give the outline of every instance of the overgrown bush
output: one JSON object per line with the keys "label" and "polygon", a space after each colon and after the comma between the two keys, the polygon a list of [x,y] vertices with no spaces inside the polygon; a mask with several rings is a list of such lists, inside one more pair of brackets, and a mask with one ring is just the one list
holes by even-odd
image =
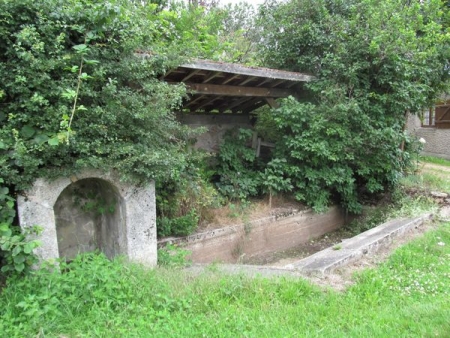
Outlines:
{"label": "overgrown bush", "polygon": [[317,79],[303,86],[308,102],[298,102],[292,98],[285,99],[280,108],[273,112],[273,125],[279,133],[275,158],[285,160],[283,174],[291,179],[297,199],[308,204],[318,211],[323,210],[334,200],[352,212],[360,212],[363,196],[394,189],[405,171],[412,165],[418,148],[404,146],[408,139],[405,130],[407,112],[417,112],[431,104],[436,96],[440,95],[448,80],[449,38],[442,16],[445,6],[438,0],[406,3],[400,0],[379,1],[369,0],[336,1],[314,0],[298,1],[292,0],[287,2],[267,1],[260,11],[265,43],[261,47],[266,65],[315,75]]}
{"label": "overgrown bush", "polygon": [[40,243],[35,240],[31,240],[26,236],[31,235],[37,235],[40,230],[36,227],[32,227],[22,233],[18,227],[13,226],[13,221],[15,217],[15,206],[14,199],[9,196],[9,189],[2,185],[4,179],[0,178],[0,271],[5,275],[10,275],[16,273],[26,273],[37,260],[33,251]]}
{"label": "overgrown bush", "polygon": [[[70,174],[86,168],[118,171],[122,179],[142,186],[151,181],[166,182],[188,167],[191,153],[185,151],[188,141],[196,132],[180,124],[173,113],[180,104],[185,94],[184,85],[172,85],[159,80],[159,76],[191,56],[211,56],[221,51],[214,32],[220,29],[220,13],[209,13],[201,8],[190,8],[179,5],[168,8],[145,1],[111,0],[107,1],[89,0],[49,0],[43,1],[21,0],[14,1],[0,0],[0,141],[0,164],[4,181],[12,203],[17,193],[27,188],[38,177],[53,177]],[[198,194],[214,198],[214,191],[195,176],[193,185],[185,184],[182,197],[188,199],[192,192],[200,186]],[[204,217],[203,206],[213,202],[196,198],[195,210],[199,217]],[[178,200],[182,210],[177,216],[186,215],[192,208],[187,200]]]}
{"label": "overgrown bush", "polygon": [[231,130],[226,133],[220,146],[220,150],[217,156],[217,161],[216,172],[219,177],[217,184],[220,193],[231,200],[239,200],[243,201],[252,196],[256,196],[260,194],[262,181],[259,171],[263,166],[256,156],[255,149],[250,148],[253,131],[249,129],[240,128],[236,130]]}
{"label": "overgrown bush", "polygon": [[185,215],[173,218],[163,217],[157,218],[157,233],[158,237],[163,237],[171,235],[178,236],[186,236],[194,232],[198,226],[199,220],[198,216],[196,214],[195,210],[191,210],[190,212]]}
{"label": "overgrown bush", "polygon": [[170,177],[156,182],[157,221],[158,236],[179,235],[187,235],[193,232],[199,223],[204,222],[212,221],[212,209],[221,206],[223,199],[211,182],[211,176],[213,172],[208,165],[208,157],[205,153],[191,150],[192,153],[185,165],[179,167],[179,170],[173,170]]}

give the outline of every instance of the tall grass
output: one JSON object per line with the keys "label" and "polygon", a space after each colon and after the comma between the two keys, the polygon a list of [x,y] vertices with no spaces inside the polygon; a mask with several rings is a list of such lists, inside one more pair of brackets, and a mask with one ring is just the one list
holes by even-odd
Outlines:
{"label": "tall grass", "polygon": [[444,223],[437,230],[398,250],[384,263],[376,269],[366,271],[356,276],[356,284],[343,293],[330,290],[323,290],[302,279],[286,278],[265,279],[226,275],[218,269],[211,269],[197,276],[179,269],[156,269],[148,271],[120,260],[109,261],[102,255],[89,254],[80,256],[69,266],[63,266],[63,273],[56,270],[40,270],[25,278],[9,280],[0,297],[0,334],[4,337],[432,337],[447,337],[450,330],[450,223]]}

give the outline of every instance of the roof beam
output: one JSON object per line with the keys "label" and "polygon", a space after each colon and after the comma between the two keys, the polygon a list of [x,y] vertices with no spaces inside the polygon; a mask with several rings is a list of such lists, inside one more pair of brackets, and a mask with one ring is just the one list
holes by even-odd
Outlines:
{"label": "roof beam", "polygon": [[180,82],[184,82],[186,81],[200,72],[202,70],[195,70],[191,72],[183,78]]}
{"label": "roof beam", "polygon": [[208,84],[186,83],[188,89],[196,94],[209,95],[231,96],[246,97],[272,97],[274,98],[287,97],[291,95],[294,96],[295,92],[289,89],[273,88],[247,87],[239,86],[217,85]]}

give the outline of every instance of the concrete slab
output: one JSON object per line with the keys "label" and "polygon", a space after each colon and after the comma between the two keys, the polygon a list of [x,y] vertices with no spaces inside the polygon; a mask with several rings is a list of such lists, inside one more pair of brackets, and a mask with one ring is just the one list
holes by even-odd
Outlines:
{"label": "concrete slab", "polygon": [[367,231],[347,240],[343,241],[342,244],[326,249],[290,265],[294,269],[308,275],[322,275],[330,273],[338,268],[360,259],[362,256],[376,252],[381,248],[389,245],[397,237],[423,224],[423,222],[431,218],[432,214],[426,214],[419,217],[406,219],[393,220],[382,224],[377,227]]}

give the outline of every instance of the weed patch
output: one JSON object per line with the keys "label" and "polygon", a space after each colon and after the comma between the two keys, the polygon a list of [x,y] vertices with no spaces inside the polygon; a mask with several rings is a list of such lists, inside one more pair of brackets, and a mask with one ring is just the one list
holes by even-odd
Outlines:
{"label": "weed patch", "polygon": [[307,332],[310,337],[339,337],[432,336],[445,337],[450,328],[448,321],[450,314],[450,223],[445,223],[436,230],[396,251],[388,260],[377,268],[363,272],[356,276],[356,284],[343,293],[320,289],[302,279],[284,278],[266,279],[224,274],[218,269],[209,269],[198,276],[179,269],[159,268],[149,271],[119,260],[109,261],[103,255],[89,254],[82,255],[69,265],[62,263],[61,269],[43,269],[21,279],[9,279],[0,297],[0,331],[4,336],[13,337],[44,335],[50,337],[66,336],[189,337],[209,336],[220,337],[277,337],[296,336],[300,332]]}

